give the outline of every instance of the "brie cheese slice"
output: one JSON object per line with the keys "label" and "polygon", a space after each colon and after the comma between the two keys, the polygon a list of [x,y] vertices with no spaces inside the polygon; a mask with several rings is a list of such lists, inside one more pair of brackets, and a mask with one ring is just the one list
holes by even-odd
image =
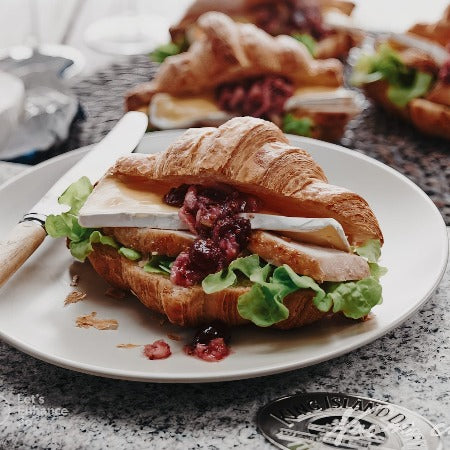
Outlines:
{"label": "brie cheese slice", "polygon": [[313,218],[291,217],[267,214],[253,213],[244,213],[240,215],[246,217],[250,220],[252,229],[257,229],[275,231],[285,236],[297,241],[333,248],[345,251],[350,251],[350,247],[344,231],[339,222],[331,218]]}
{"label": "brie cheese slice", "polygon": [[[239,215],[249,219],[252,229],[257,229],[275,231],[294,240],[333,248],[349,252],[350,247],[341,225],[335,220],[331,218],[306,218],[254,213],[243,213]],[[122,211],[98,212],[91,212],[81,209],[78,222],[83,226],[89,228],[116,227],[123,227],[152,228],[170,230],[188,230],[188,226],[179,217],[178,212],[128,212]]]}
{"label": "brie cheese slice", "polygon": [[[171,230],[188,230],[187,226],[178,216],[179,208],[168,205],[163,201],[164,194],[169,190],[168,186],[154,183],[150,185],[135,185],[128,183],[124,183],[112,177],[107,177],[101,180],[80,211],[78,220],[81,225],[88,228],[119,227],[144,227]],[[350,247],[341,225],[335,220],[331,218],[312,218],[290,217],[273,214],[251,213],[242,213],[241,216],[249,219],[253,229],[258,229],[275,231],[294,240],[349,251]]]}
{"label": "brie cheese slice", "polygon": [[[151,124],[160,129],[170,129],[194,127],[199,125],[208,126],[218,126],[235,116],[220,109],[212,96],[177,97],[166,93],[159,93],[154,95],[149,106],[149,119]],[[353,116],[361,112],[364,100],[360,94],[343,88],[334,89],[318,87],[298,88],[292,97],[287,100],[284,107],[285,111],[300,109],[312,112],[321,112],[325,113],[342,112]]]}
{"label": "brie cheese slice", "polygon": [[364,100],[360,94],[350,90],[342,88],[330,90],[297,90],[294,95],[287,100],[284,107],[286,111],[298,109],[307,110],[313,112],[339,112],[346,113],[350,115],[355,115],[361,112]]}
{"label": "brie cheese slice", "polygon": [[165,129],[188,128],[201,124],[207,126],[218,126],[233,117],[233,115],[221,110],[212,97],[207,96],[185,97],[178,97],[172,96],[166,93],[158,93],[153,96],[149,108],[149,119],[151,124],[160,129]]}
{"label": "brie cheese slice", "polygon": [[[160,183],[143,184],[137,183],[124,183],[113,177],[107,176],[100,180],[80,211],[79,220],[84,223],[85,218],[94,216],[105,217],[104,215],[123,213],[131,216],[141,213],[149,214],[154,213],[178,213],[179,208],[166,204],[163,200],[165,194],[169,191],[170,187]],[[96,226],[110,226],[104,222]],[[82,226],[90,227],[91,225],[86,224]]]}

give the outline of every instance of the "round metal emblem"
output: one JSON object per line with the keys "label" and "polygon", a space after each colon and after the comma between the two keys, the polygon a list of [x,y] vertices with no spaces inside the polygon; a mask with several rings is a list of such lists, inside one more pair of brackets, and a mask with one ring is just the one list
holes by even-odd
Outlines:
{"label": "round metal emblem", "polygon": [[278,399],[261,408],[257,415],[258,426],[263,435],[277,447],[290,450],[331,449],[375,449],[442,450],[442,442],[439,432],[430,422],[413,412],[398,406],[377,400],[351,395],[331,393],[304,393]]}

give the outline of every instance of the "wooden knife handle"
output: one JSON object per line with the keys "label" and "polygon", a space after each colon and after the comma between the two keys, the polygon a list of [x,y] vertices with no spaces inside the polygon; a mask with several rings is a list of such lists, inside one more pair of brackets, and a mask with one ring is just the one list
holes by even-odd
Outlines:
{"label": "wooden knife handle", "polygon": [[0,287],[13,275],[34,252],[43,241],[46,236],[46,232],[38,222],[32,221],[25,221],[16,225],[8,236],[6,240],[0,242]]}

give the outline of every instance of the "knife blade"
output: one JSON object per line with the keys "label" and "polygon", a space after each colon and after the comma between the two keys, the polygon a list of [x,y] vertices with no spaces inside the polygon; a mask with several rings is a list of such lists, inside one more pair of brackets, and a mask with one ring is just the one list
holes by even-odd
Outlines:
{"label": "knife blade", "polygon": [[50,189],[33,207],[13,229],[5,241],[0,242],[0,287],[12,276],[42,243],[46,236],[44,226],[46,217],[50,214],[58,214],[68,208],[59,204],[57,199],[67,188],[71,184],[83,176],[87,176],[92,184],[96,182],[119,157],[130,153],[135,149],[145,132],[148,124],[148,119],[146,114],[139,112],[127,112],[110,133],[85,156],[58,180]]}

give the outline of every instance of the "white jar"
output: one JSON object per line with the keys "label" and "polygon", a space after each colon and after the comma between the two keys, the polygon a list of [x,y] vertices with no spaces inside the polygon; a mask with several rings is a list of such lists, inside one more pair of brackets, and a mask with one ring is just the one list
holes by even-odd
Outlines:
{"label": "white jar", "polygon": [[17,127],[18,124],[22,117],[24,109],[25,91],[24,85],[20,78],[4,72],[0,72],[0,150],[4,148],[10,137]]}

